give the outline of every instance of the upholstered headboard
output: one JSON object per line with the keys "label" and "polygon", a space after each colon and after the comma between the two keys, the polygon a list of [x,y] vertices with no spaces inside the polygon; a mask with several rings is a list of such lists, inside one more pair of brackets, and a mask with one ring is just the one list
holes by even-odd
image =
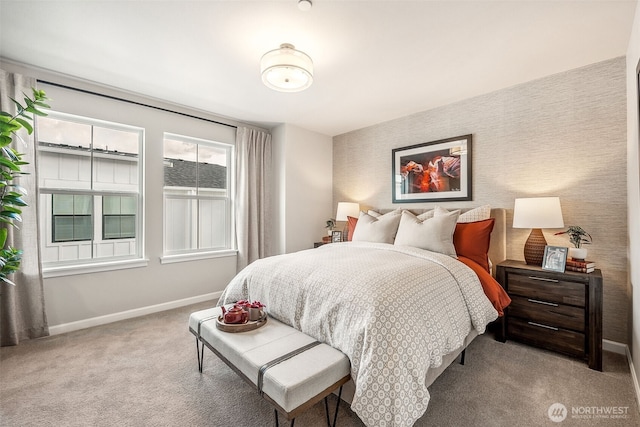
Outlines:
{"label": "upholstered headboard", "polygon": [[[492,273],[495,277],[496,265],[506,259],[506,209],[502,208],[491,208],[491,217],[495,219],[495,222],[493,230],[491,234],[491,239],[489,251],[489,257],[492,264]],[[432,209],[407,209],[416,215]],[[386,213],[395,209],[374,209],[381,213]],[[446,206],[446,209],[450,211],[458,208]],[[461,212],[466,212],[472,208],[461,208]]]}

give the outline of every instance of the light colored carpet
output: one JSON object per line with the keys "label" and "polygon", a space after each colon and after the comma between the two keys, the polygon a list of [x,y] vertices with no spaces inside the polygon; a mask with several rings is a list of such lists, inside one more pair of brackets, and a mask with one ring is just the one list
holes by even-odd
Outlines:
{"label": "light colored carpet", "polygon": [[[0,426],[220,426],[257,427],[273,425],[273,412],[254,390],[207,349],[205,353],[205,368],[203,374],[198,373],[194,336],[188,332],[188,317],[191,312],[209,307],[213,303],[203,303],[84,330],[22,343],[18,346],[0,348]],[[604,372],[592,371],[582,362],[513,342],[498,343],[488,334],[477,338],[469,347],[465,367],[454,362],[430,388],[432,398],[426,413],[415,426],[639,426],[640,418],[625,357],[605,352]],[[599,417],[588,419],[571,418],[573,408],[584,412],[586,407],[602,411],[609,407],[626,408],[626,418],[616,419]],[[324,426],[324,407],[319,403],[297,419],[296,426]],[[344,404],[339,411],[338,425],[342,427],[363,426],[357,416]],[[562,423],[553,423],[546,413],[552,403],[563,403],[570,414]],[[330,396],[330,403],[335,405],[335,396]]]}

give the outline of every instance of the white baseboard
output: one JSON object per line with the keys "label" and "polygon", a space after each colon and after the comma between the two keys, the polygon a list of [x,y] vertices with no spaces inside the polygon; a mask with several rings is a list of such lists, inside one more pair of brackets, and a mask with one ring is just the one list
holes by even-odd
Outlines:
{"label": "white baseboard", "polygon": [[50,335],[55,335],[96,326],[102,325],[158,312],[202,302],[219,299],[223,291],[216,292],[164,303],[139,308],[125,311],[91,318],[73,322],[50,326],[49,331]]}
{"label": "white baseboard", "polygon": [[628,346],[625,344],[605,339],[603,339],[603,350],[605,351],[609,351],[617,354],[626,355],[628,354]]}
{"label": "white baseboard", "polygon": [[629,349],[627,345],[626,353],[630,369],[632,380],[633,385],[636,395],[636,401],[638,406],[640,412],[640,384],[635,370],[633,360]]}
{"label": "white baseboard", "polygon": [[628,362],[634,390],[635,392],[636,400],[640,411],[640,383],[636,374],[633,361],[630,350],[628,345],[613,341],[603,339],[603,350],[613,352],[619,354],[625,355]]}

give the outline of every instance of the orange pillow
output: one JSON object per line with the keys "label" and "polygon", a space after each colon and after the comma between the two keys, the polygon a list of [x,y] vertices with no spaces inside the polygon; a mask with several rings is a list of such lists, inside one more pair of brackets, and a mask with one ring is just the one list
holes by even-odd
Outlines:
{"label": "orange pillow", "polygon": [[488,253],[490,242],[490,235],[494,226],[495,219],[491,218],[486,220],[466,223],[457,223],[453,237],[453,242],[458,256],[463,256],[472,260],[489,272],[490,272]]}
{"label": "orange pillow", "polygon": [[488,298],[500,316],[504,316],[504,309],[511,303],[511,299],[509,296],[499,283],[486,271],[479,265],[473,261],[461,255],[458,259],[473,270],[479,278],[485,294]]}
{"label": "orange pillow", "polygon": [[348,233],[347,240],[351,242],[358,220],[358,218],[347,216],[348,226]]}

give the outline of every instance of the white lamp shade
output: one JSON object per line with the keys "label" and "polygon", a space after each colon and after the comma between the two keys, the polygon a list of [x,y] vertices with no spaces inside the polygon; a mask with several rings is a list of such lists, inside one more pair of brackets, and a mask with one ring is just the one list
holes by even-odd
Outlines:
{"label": "white lamp shade", "polygon": [[358,218],[359,214],[360,208],[358,203],[348,202],[339,202],[338,204],[336,216],[336,221],[348,221],[347,216]]}
{"label": "white lamp shade", "polygon": [[313,79],[313,63],[310,57],[303,52],[296,50],[294,46],[290,44],[284,43],[277,49],[267,52],[261,59],[261,70],[262,80],[265,85],[272,89],[283,92],[294,92],[301,91],[311,86]]}
{"label": "white lamp shade", "polygon": [[560,201],[559,197],[537,197],[535,198],[521,198],[515,199],[513,223],[513,228],[563,228],[564,225]]}

